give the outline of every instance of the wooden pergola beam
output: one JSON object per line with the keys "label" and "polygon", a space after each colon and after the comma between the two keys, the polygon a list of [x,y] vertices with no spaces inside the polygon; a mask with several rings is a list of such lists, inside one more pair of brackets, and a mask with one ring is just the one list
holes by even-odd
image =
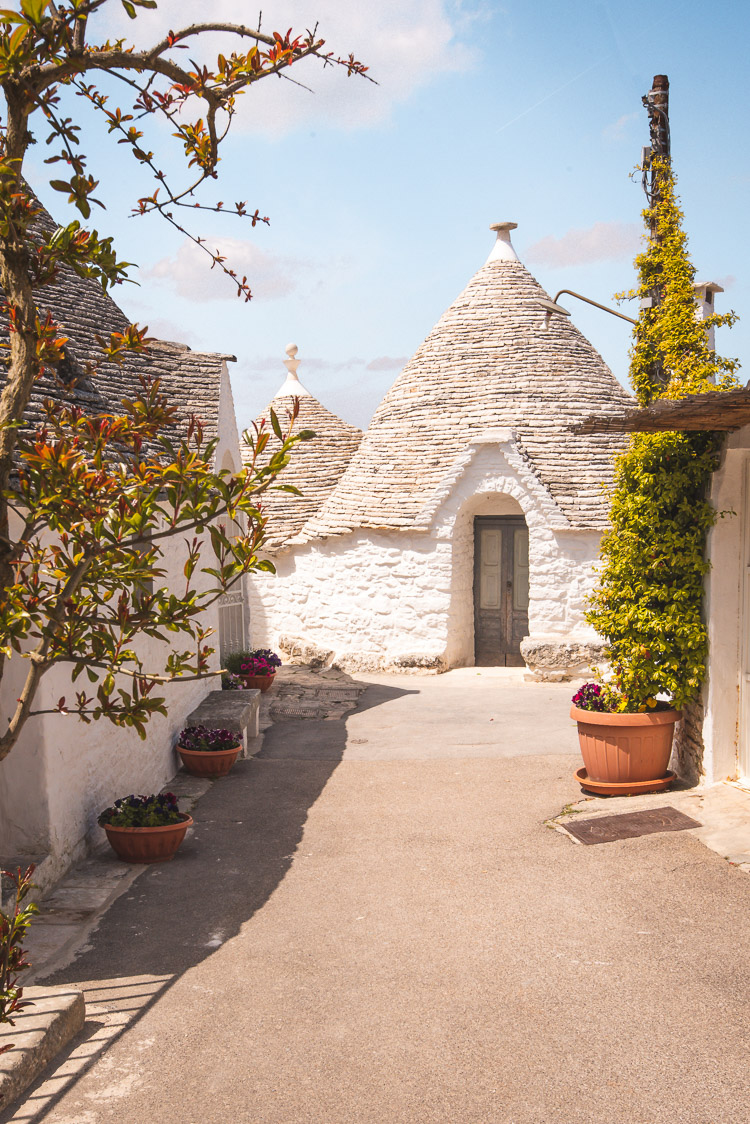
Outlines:
{"label": "wooden pergola beam", "polygon": [[590,415],[572,431],[579,434],[673,431],[731,431],[750,424],[750,385],[730,391],[712,391],[687,397],[679,400],[661,399],[647,407],[634,408],[620,415]]}

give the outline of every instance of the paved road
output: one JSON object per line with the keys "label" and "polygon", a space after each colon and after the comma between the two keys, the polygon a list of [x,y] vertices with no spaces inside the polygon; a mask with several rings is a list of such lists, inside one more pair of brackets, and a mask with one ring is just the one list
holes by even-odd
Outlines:
{"label": "paved road", "polygon": [[581,794],[571,775],[577,762],[566,688],[522,686],[500,678],[453,673],[439,677],[375,678],[349,721],[283,723],[268,732],[261,758],[244,762],[199,801],[196,829],[175,862],[148,870],[109,911],[84,952],[53,981],[83,986],[89,999],[88,1036],[65,1063],[12,1113],[12,1121],[82,1124],[158,1121],[162,1124],[610,1124],[743,1124],[747,1121],[750,879],[684,831],[584,848],[543,824]]}

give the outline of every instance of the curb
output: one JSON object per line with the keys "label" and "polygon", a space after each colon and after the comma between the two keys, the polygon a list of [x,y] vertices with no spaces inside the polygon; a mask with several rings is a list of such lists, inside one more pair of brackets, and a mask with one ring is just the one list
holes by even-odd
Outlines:
{"label": "curb", "polygon": [[33,1000],[34,1005],[26,1008],[15,1017],[15,1027],[4,1023],[0,1029],[0,1045],[13,1042],[13,1048],[0,1056],[0,1112],[4,1112],[29,1087],[56,1056],[84,1026],[85,1008],[83,992],[70,989],[62,990],[31,986],[23,989],[25,999]]}

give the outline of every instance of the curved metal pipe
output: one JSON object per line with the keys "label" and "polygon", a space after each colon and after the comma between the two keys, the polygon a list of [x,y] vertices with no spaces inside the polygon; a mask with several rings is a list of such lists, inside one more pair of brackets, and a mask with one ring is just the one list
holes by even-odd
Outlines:
{"label": "curved metal pipe", "polygon": [[559,296],[564,294],[571,295],[585,302],[624,320],[632,324],[636,325],[637,321],[621,313],[599,303],[572,290],[562,289],[557,294],[554,299],[554,303],[557,304]]}

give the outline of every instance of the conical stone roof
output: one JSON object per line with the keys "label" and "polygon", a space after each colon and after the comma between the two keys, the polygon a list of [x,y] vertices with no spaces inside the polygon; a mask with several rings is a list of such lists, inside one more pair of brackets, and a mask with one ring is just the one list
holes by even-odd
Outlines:
{"label": "conical stone roof", "polygon": [[[79,277],[68,266],[61,266],[58,281],[39,290],[36,296],[38,310],[42,318],[48,311],[67,339],[66,352],[67,373],[76,383],[68,389],[61,380],[45,374],[36,383],[24,417],[29,424],[39,424],[45,417],[43,405],[46,398],[61,403],[74,402],[88,411],[120,413],[123,399],[131,399],[142,392],[140,377],[145,376],[160,380],[162,390],[176,409],[176,421],[183,431],[193,414],[199,417],[209,439],[218,435],[219,402],[224,362],[235,358],[225,354],[193,352],[187,345],[153,339],[147,354],[127,353],[120,364],[103,360],[98,338],[125,331],[130,321],[97,280]],[[46,210],[42,209],[36,224],[48,234],[58,226]],[[0,311],[0,342],[8,339],[8,316]],[[98,373],[91,378],[82,374],[87,363],[95,364]],[[6,372],[0,366],[0,388],[4,382]]]}
{"label": "conical stone roof", "polygon": [[[256,426],[264,419],[269,432],[268,457],[278,450],[280,444],[270,427],[269,410],[274,409],[284,430],[295,396],[299,402],[299,411],[293,432],[312,430],[316,437],[293,446],[289,462],[277,479],[279,485],[294,485],[302,495],[270,489],[261,496],[262,511],[269,516],[263,552],[273,554],[284,548],[320,508],[336,486],[360,444],[363,435],[360,429],[344,421],[327,409],[301,384],[296,373],[299,362],[295,357],[298,348],[290,344],[286,351],[290,357],[285,363],[289,372],[286,381],[274,398],[256,420]],[[244,463],[249,463],[251,451],[243,442],[242,453]]]}
{"label": "conical stone roof", "polygon": [[511,429],[519,450],[562,514],[562,523],[578,528],[606,526],[608,505],[605,490],[612,480],[613,457],[623,446],[623,437],[613,434],[576,436],[569,429],[591,415],[618,414],[633,402],[593,347],[518,260],[506,233],[511,224],[498,224],[498,246],[426,338],[379,405],[356,455],[331,496],[304,528],[303,538],[327,537],[362,528],[425,529],[424,511],[474,439],[495,429]]}

